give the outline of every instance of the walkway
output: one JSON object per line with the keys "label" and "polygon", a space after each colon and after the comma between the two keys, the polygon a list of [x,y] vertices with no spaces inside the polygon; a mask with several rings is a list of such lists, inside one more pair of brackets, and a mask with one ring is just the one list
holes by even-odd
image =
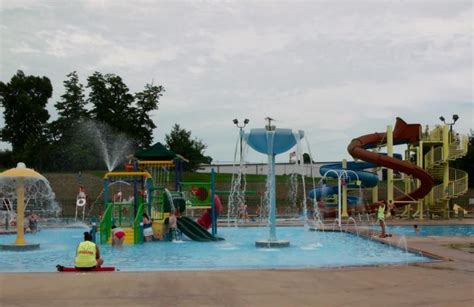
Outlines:
{"label": "walkway", "polygon": [[[322,269],[282,270],[194,271],[181,272],[105,273],[0,273],[0,303],[1,307],[14,306],[115,306],[308,306],[450,306],[474,306],[474,254],[450,248],[447,244],[456,243],[474,244],[474,237],[455,238],[439,237],[416,237],[407,239],[408,248],[436,255],[441,259],[435,262],[406,265],[396,265]],[[393,244],[400,240],[395,236],[383,242]]]}

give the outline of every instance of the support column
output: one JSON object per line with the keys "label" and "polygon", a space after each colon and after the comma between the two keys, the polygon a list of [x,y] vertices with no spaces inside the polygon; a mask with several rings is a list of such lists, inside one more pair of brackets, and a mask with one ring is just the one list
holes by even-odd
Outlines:
{"label": "support column", "polygon": [[[417,148],[417,166],[421,168],[423,168],[423,160],[424,155],[423,148],[423,141],[421,141],[420,140],[419,145]],[[418,206],[417,210],[419,214],[419,220],[423,220],[423,203],[425,198],[423,199],[418,200]],[[418,188],[421,184],[420,180],[417,179],[417,186]]]}
{"label": "support column", "polygon": [[270,203],[269,218],[269,224],[270,228],[269,241],[277,241],[276,230],[276,199],[275,170],[275,154],[273,154],[269,155],[270,178],[271,186],[269,198]]}
{"label": "support column", "polygon": [[[348,219],[347,218],[349,217],[347,207],[348,206],[347,201],[347,181],[346,179],[344,183],[342,186],[342,218]],[[348,160],[344,159],[342,161],[342,166],[343,170],[346,170],[347,168],[347,161]],[[341,177],[341,181],[343,177]]]}
{"label": "support column", "polygon": [[24,239],[24,210],[25,212],[24,203],[25,189],[24,182],[24,178],[19,177],[18,179],[17,177],[17,214],[16,218],[17,236],[15,243],[17,245],[25,245],[26,243]]}
{"label": "support column", "polygon": [[[372,203],[377,203],[378,201],[378,183],[376,186],[371,189],[372,193]],[[377,174],[378,177],[378,172],[377,167],[374,167],[373,170],[373,172]],[[376,152],[375,148],[373,151]]]}
{"label": "support column", "polygon": [[[393,170],[389,168],[387,168],[387,203],[388,205],[391,201],[393,204]],[[386,136],[387,144],[387,156],[389,157],[393,157],[393,129],[391,125],[388,125],[387,128]]]}
{"label": "support column", "polygon": [[449,219],[449,164],[448,160],[449,156],[449,126],[444,124],[443,129],[443,198],[442,203],[443,201],[443,206],[445,209],[444,217]]}

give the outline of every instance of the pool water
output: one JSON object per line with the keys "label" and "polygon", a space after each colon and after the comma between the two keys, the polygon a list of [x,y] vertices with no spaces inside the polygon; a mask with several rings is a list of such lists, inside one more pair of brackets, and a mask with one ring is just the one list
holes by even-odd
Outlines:
{"label": "pool water", "polygon": [[[225,241],[213,242],[199,242],[184,240],[180,242],[152,242],[141,245],[127,246],[117,249],[105,244],[100,246],[101,254],[106,266],[115,266],[121,271],[163,271],[186,270],[245,269],[296,268],[308,268],[391,264],[430,261],[428,258],[375,242],[346,233],[312,232],[300,227],[282,227],[277,230],[278,239],[290,239],[290,247],[278,249],[274,248],[255,248],[255,241],[259,239],[267,239],[269,229],[261,227],[218,228],[218,235],[225,238]],[[38,234],[26,234],[27,242],[41,243],[40,251],[18,252],[4,251],[0,252],[0,272],[53,272],[57,264],[73,266],[76,245],[82,240],[84,228],[68,229],[43,229]],[[1,235],[0,243],[12,243],[15,239],[15,235]]]}
{"label": "pool water", "polygon": [[388,226],[387,229],[389,233],[393,233],[398,235],[413,236],[474,236],[474,225],[469,225],[418,225],[419,231],[415,232],[413,225],[407,226]]}

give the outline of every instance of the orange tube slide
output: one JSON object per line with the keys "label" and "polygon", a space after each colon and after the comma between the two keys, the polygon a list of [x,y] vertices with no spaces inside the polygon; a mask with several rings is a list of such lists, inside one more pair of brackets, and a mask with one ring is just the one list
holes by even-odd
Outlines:
{"label": "orange tube slide", "polygon": [[[407,195],[401,196],[395,199],[395,206],[398,207],[406,205],[408,203],[396,203],[398,201],[407,201],[423,199],[432,189],[434,182],[432,176],[423,169],[407,161],[403,161],[373,152],[367,150],[386,143],[386,133],[372,133],[356,138],[352,140],[348,147],[348,151],[352,157],[381,166],[385,167],[411,175],[420,180],[421,184],[418,188]],[[397,116],[395,127],[393,133],[393,141],[394,145],[419,142],[422,128],[420,124],[408,124]]]}

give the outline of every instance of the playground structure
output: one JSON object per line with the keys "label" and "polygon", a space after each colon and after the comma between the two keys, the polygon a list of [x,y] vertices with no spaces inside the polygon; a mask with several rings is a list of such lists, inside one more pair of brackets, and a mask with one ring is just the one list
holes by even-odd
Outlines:
{"label": "playground structure", "polygon": [[[114,224],[123,228],[126,235],[124,244],[134,244],[139,243],[142,239],[140,222],[142,221],[142,216],[143,212],[147,212],[151,200],[147,191],[151,191],[152,183],[151,175],[147,172],[110,172],[105,174],[104,179],[104,188],[103,197],[105,206],[105,210],[102,216],[99,228],[100,232],[100,244],[111,243],[111,228]],[[122,190],[112,193],[110,184],[116,181],[133,184],[130,197],[124,197]],[[108,198],[110,194],[113,194],[112,201]]]}
{"label": "playground structure", "polygon": [[[377,181],[375,177],[377,168],[387,167],[387,194],[384,202],[396,208],[405,207],[401,215],[405,217],[423,219],[427,217],[433,218],[438,217],[449,218],[449,200],[468,192],[468,174],[461,170],[454,169],[449,167],[449,162],[467,155],[468,143],[467,135],[455,137],[453,132],[448,125],[438,126],[431,131],[427,130],[422,134],[421,124],[408,124],[398,117],[394,128],[388,125],[386,133],[375,133],[362,136],[351,141],[348,147],[348,152],[355,158],[366,162],[344,162],[340,164],[327,165],[321,168],[321,174],[336,175],[341,177],[341,172],[347,172],[342,176],[346,181],[340,192],[338,201],[329,202],[332,207],[327,215],[347,218],[350,213],[373,212],[378,205],[379,201]],[[364,205],[347,196],[347,191],[356,186],[372,190],[371,205]],[[324,191],[330,195],[336,192],[334,188],[311,190],[309,196],[325,203]],[[407,144],[404,159],[393,152],[393,145]],[[360,172],[366,168],[372,168],[373,173]],[[400,178],[394,178],[394,170],[401,173]],[[381,147],[387,147],[387,153],[380,153]],[[333,204],[341,204],[341,210],[336,210]],[[396,184],[399,180],[403,184]]]}
{"label": "playground structure", "polygon": [[[197,182],[191,183],[181,182],[182,164],[183,159],[179,157],[178,159],[161,161],[130,159],[125,168],[126,172],[110,172],[105,174],[104,179],[103,200],[106,207],[99,226],[100,244],[111,243],[111,226],[115,225],[125,229],[125,239],[124,244],[138,244],[143,243],[143,214],[146,213],[150,217],[152,224],[153,237],[158,240],[167,240],[169,212],[174,209],[178,218],[177,225],[180,230],[193,240],[202,241],[220,240],[214,236],[217,231],[216,220],[221,208],[220,200],[214,193],[214,175],[210,183]],[[198,223],[182,215],[188,210],[205,210]],[[169,190],[171,182],[170,175],[174,168],[174,174],[176,191]],[[212,225],[212,234],[206,231]]]}

